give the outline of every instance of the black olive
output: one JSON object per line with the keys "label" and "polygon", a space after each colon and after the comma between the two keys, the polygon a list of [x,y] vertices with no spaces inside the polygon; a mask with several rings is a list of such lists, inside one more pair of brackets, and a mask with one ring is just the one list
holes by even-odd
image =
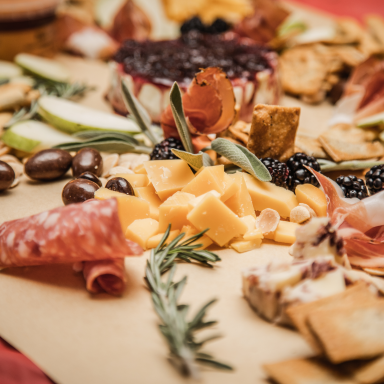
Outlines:
{"label": "black olive", "polygon": [[108,181],[105,187],[110,190],[134,196],[135,195],[134,190],[130,183],[125,179],[121,177],[114,177]]}
{"label": "black olive", "polygon": [[99,187],[102,187],[102,183],[98,177],[94,174],[90,172],[86,171],[87,172],[83,172],[78,178],[89,180],[99,185]]}
{"label": "black olive", "polygon": [[2,161],[0,161],[0,191],[6,190],[7,189],[11,186],[15,179],[15,173],[12,167],[6,163]]}
{"label": "black olive", "polygon": [[73,159],[72,164],[73,177],[79,177],[81,173],[88,172],[94,173],[97,177],[101,176],[103,168],[103,160],[99,152],[92,148],[82,148],[76,155]]}
{"label": "black olive", "polygon": [[90,199],[94,199],[94,193],[100,188],[97,184],[89,180],[83,179],[76,179],[67,183],[64,187],[62,193],[62,198],[64,205],[67,205],[76,203],[80,203]]}

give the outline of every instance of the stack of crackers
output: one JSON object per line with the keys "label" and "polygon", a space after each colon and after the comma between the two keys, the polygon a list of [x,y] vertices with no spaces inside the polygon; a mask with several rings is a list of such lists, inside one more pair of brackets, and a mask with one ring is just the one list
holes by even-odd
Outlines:
{"label": "stack of crackers", "polygon": [[291,41],[292,46],[284,51],[280,57],[280,63],[282,86],[285,92],[299,97],[304,101],[310,103],[318,103],[324,100],[329,92],[356,66],[372,55],[384,53],[384,20],[378,16],[371,16],[366,18],[366,27],[361,26],[356,20],[348,18],[341,18],[337,20],[333,32],[327,37],[319,37],[318,41],[302,39],[298,36],[296,41]]}
{"label": "stack of crackers", "polygon": [[264,365],[264,369],[273,380],[281,384],[312,383],[340,383],[347,384],[359,383],[370,384],[384,382],[384,321],[384,300],[373,293],[365,283],[361,282],[351,286],[345,291],[313,302],[294,305],[287,309],[287,314],[296,328],[302,335],[318,355],[314,358],[305,358]]}

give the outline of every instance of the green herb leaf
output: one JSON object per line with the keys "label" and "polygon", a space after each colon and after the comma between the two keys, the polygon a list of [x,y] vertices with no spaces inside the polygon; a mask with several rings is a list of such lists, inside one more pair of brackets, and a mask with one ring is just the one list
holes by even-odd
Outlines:
{"label": "green herb leaf", "polygon": [[155,145],[159,142],[151,129],[151,120],[147,112],[137,99],[131,92],[127,83],[126,80],[122,80],[122,91],[124,103],[129,113],[131,114],[143,133],[148,137],[151,142]]}
{"label": "green herb leaf", "polygon": [[181,159],[187,162],[193,169],[197,171],[198,170],[203,166],[207,167],[209,166],[213,166],[214,164],[212,160],[209,156],[210,155],[200,152],[196,154],[191,153],[176,149],[171,149],[173,153],[174,154]]}
{"label": "green herb leaf", "polygon": [[357,160],[347,161],[336,163],[328,160],[322,159],[316,159],[319,163],[322,172],[327,172],[339,170],[359,170],[363,169],[370,168],[376,165],[380,165],[384,164],[384,161],[366,160]]}
{"label": "green herb leaf", "polygon": [[271,181],[271,176],[268,170],[260,160],[246,148],[240,145],[232,143],[228,140],[222,138],[218,138],[211,142],[211,148],[219,154],[225,157],[233,163],[246,171],[256,178],[264,182]]}
{"label": "green herb leaf", "polygon": [[78,132],[72,135],[72,136],[80,139],[91,140],[99,140],[97,141],[109,139],[115,140],[119,140],[134,144],[135,145],[139,145],[139,141],[137,140],[131,135],[125,133],[113,132],[108,132],[97,130],[83,130],[85,131]]}
{"label": "green herb leaf", "polygon": [[76,143],[72,142],[60,144],[53,147],[63,149],[69,151],[77,151],[83,148],[89,147],[101,151],[105,152],[122,153],[132,152],[133,153],[142,153],[151,154],[151,148],[142,146],[138,146],[130,143],[119,140],[110,140],[108,139],[100,141],[95,140],[89,141]]}
{"label": "green herb leaf", "polygon": [[174,82],[170,92],[170,103],[173,115],[177,128],[180,137],[186,151],[190,153],[194,153],[192,144],[191,137],[185,117],[183,108],[181,92],[177,82]]}

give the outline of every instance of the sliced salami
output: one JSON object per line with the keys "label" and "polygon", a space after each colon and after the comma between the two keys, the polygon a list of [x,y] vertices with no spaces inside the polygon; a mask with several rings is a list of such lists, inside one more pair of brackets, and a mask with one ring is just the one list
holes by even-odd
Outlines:
{"label": "sliced salami", "polygon": [[73,204],[48,211],[29,217],[3,223],[0,227],[0,267],[23,266],[57,263],[74,263],[80,261],[90,261],[110,259],[117,259],[134,254],[139,254],[143,251],[135,244],[127,242],[122,231],[118,214],[118,205],[116,199],[94,200],[80,204]]}

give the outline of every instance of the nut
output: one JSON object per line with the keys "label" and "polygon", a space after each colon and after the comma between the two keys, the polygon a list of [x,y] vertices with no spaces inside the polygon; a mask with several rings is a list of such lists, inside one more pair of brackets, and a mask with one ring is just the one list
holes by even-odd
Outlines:
{"label": "nut", "polygon": [[297,206],[291,210],[290,215],[290,221],[299,224],[304,222],[310,219],[311,217],[309,210],[305,207],[301,206]]}
{"label": "nut", "polygon": [[280,217],[279,213],[275,210],[268,208],[263,210],[257,218],[256,221],[256,228],[260,229],[262,231],[263,235],[267,235],[275,231],[280,221]]}

